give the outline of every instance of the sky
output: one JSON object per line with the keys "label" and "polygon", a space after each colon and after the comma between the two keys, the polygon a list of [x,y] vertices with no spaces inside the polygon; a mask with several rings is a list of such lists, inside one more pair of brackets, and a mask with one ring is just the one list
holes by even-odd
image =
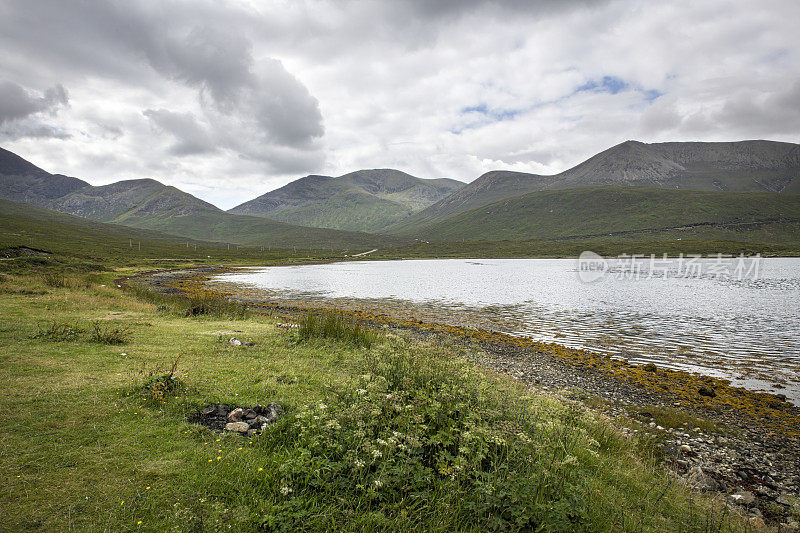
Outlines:
{"label": "sky", "polygon": [[182,189],[226,209],[308,174],[340,175],[363,168],[395,168],[423,178],[449,177],[468,183],[487,171],[502,169],[543,174],[558,173],[611,146],[630,139],[646,142],[764,139],[800,142],[800,3],[796,0],[572,0],[521,0],[203,1],[1,0],[0,11],[0,145],[48,171],[79,177],[95,185],[136,178],[153,178]]}

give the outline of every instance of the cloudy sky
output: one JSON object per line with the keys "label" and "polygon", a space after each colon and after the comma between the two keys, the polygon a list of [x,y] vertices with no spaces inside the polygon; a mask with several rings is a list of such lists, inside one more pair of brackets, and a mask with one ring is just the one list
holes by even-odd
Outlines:
{"label": "cloudy sky", "polygon": [[796,142],[800,141],[800,4],[797,0],[575,1],[544,0],[348,1],[182,1],[2,0],[0,8],[0,145],[50,171],[76,176],[95,184],[151,176],[227,208],[310,173],[338,175],[361,168],[393,167],[421,177],[449,177],[469,182],[487,170],[504,169],[555,174],[622,140],[736,140],[760,138]]}

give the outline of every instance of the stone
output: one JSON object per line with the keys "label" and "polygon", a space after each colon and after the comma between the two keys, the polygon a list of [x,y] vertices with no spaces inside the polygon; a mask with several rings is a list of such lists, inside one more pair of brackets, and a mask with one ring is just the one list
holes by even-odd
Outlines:
{"label": "stone", "polygon": [[245,409],[243,413],[243,418],[246,420],[250,420],[255,418],[258,416],[256,412],[252,409]]}
{"label": "stone", "polygon": [[245,341],[241,344],[246,347],[251,347],[255,346],[255,343],[251,341]]}
{"label": "stone", "polygon": [[688,483],[693,486],[702,491],[718,491],[720,487],[716,480],[707,474],[698,466],[696,466],[689,471],[686,478]]}
{"label": "stone", "polygon": [[643,370],[644,370],[648,372],[657,372],[658,368],[657,367],[654,363],[648,363],[642,366]]}
{"label": "stone", "polygon": [[681,445],[679,449],[680,449],[681,453],[690,453],[692,452],[692,448],[690,446],[683,444],[685,445]]}
{"label": "stone", "polygon": [[703,386],[698,389],[698,394],[702,396],[711,397],[715,397],[716,395],[715,391],[711,387],[707,387]]}
{"label": "stone", "polygon": [[228,422],[224,427],[225,431],[235,432],[244,434],[250,431],[250,426],[245,422]]}
{"label": "stone", "polygon": [[790,506],[793,504],[792,503],[788,496],[784,494],[781,494],[775,501],[780,504],[786,506]]}
{"label": "stone", "polygon": [[236,408],[228,414],[227,419],[233,422],[237,422],[241,421],[244,411],[242,408]]}
{"label": "stone", "polygon": [[766,525],[763,519],[759,517],[752,517],[749,519],[749,523],[752,528],[757,531],[765,528],[767,526]]}
{"label": "stone", "polygon": [[217,407],[213,405],[212,405],[205,407],[201,412],[203,416],[207,416],[215,414],[217,411]]}
{"label": "stone", "polygon": [[229,340],[229,344],[233,346],[241,346],[242,344],[242,342],[238,339],[234,337],[233,337]]}
{"label": "stone", "polygon": [[752,506],[755,502],[755,497],[753,493],[748,491],[740,490],[730,496],[731,501],[737,504],[741,505]]}

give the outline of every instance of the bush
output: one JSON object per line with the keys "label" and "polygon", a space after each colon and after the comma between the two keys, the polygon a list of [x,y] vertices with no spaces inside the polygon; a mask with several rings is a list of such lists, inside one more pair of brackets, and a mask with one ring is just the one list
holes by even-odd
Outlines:
{"label": "bush", "polygon": [[[586,524],[584,461],[593,461],[585,452],[596,453],[600,444],[591,438],[581,422],[581,415],[575,408],[559,408],[543,417],[541,407],[532,402],[509,401],[496,391],[471,367],[450,361],[423,359],[385,349],[367,362],[371,372],[349,386],[335,388],[327,403],[303,407],[261,437],[261,444],[271,450],[292,450],[289,458],[282,463],[275,492],[283,495],[272,502],[264,518],[265,528],[281,530],[326,528],[326,524],[350,522],[357,513],[364,528],[384,529],[393,527],[387,514],[400,509],[413,510],[416,522],[446,529],[509,530],[524,529],[572,530]],[[320,516],[319,509],[327,509],[327,523]]]}
{"label": "bush", "polygon": [[130,340],[131,334],[129,327],[118,326],[111,324],[103,324],[100,322],[94,322],[89,337],[89,341],[99,343],[112,345],[125,344]]}
{"label": "bush", "polygon": [[329,312],[315,314],[308,314],[302,317],[299,323],[298,335],[301,340],[306,340],[317,338],[334,339],[353,346],[370,348],[375,340],[375,334],[359,322],[343,315]]}

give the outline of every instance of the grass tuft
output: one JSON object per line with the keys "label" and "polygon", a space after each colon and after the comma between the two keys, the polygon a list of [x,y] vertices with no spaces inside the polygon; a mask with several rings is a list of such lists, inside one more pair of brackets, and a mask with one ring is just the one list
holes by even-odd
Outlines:
{"label": "grass tuft", "polygon": [[320,339],[333,339],[352,346],[370,348],[376,337],[374,333],[357,321],[339,314],[338,313],[309,313],[302,317],[299,323],[298,335],[301,340]]}
{"label": "grass tuft", "polygon": [[113,345],[125,344],[130,341],[131,335],[131,331],[129,327],[106,324],[97,321],[92,323],[92,329],[89,335],[89,341],[97,343]]}

